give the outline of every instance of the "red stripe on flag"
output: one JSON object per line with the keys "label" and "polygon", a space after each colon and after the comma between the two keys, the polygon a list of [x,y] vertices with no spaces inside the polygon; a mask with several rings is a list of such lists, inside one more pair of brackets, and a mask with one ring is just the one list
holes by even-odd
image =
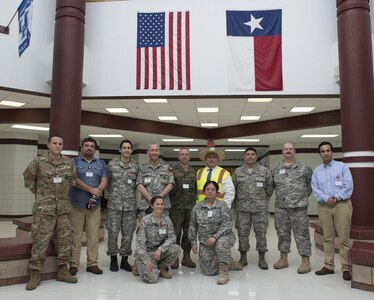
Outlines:
{"label": "red stripe on flag", "polygon": [[166,89],[165,71],[165,47],[161,47],[161,89],[164,90]]}
{"label": "red stripe on flag", "polygon": [[189,90],[190,90],[191,86],[190,79],[190,16],[189,12],[190,11],[186,12],[185,29],[185,38],[186,50],[185,48],[186,56],[186,89]]}
{"label": "red stripe on flag", "polygon": [[145,56],[144,60],[145,62],[144,69],[145,69],[144,73],[144,89],[149,89],[149,48],[147,47],[145,48],[144,49]]}
{"label": "red stripe on flag", "polygon": [[140,84],[141,86],[141,48],[137,48],[137,52],[136,71],[136,89],[140,89],[141,88]]}
{"label": "red stripe on flag", "polygon": [[178,84],[178,90],[181,90],[182,88],[182,48],[181,31],[182,21],[181,16],[181,12],[178,12],[177,15],[177,61],[178,59],[177,64]]}
{"label": "red stripe on flag", "polygon": [[153,60],[152,62],[153,80],[153,89],[157,89],[157,47],[153,47],[152,50],[152,56]]}
{"label": "red stripe on flag", "polygon": [[174,70],[173,51],[173,14],[171,11],[169,14],[169,89],[172,90],[174,89]]}
{"label": "red stripe on flag", "polygon": [[254,50],[255,72],[255,91],[283,90],[282,69],[282,53],[281,36],[272,36],[268,37],[264,36],[260,36],[258,37],[254,37]]}

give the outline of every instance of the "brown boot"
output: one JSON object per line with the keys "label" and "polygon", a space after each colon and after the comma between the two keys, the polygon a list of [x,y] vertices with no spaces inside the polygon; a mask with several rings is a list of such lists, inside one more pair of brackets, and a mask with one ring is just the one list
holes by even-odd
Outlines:
{"label": "brown boot", "polygon": [[132,272],[134,276],[140,276],[138,269],[137,262],[135,261],[133,266],[132,268]]}
{"label": "brown boot", "polygon": [[239,262],[235,262],[231,257],[230,265],[229,263],[228,268],[229,271],[236,270],[242,270],[243,268],[243,267]]}
{"label": "brown boot", "polygon": [[161,263],[160,263],[158,267],[160,272],[159,277],[167,279],[171,279],[172,277],[172,276],[167,270],[167,266]]}
{"label": "brown boot", "polygon": [[38,285],[39,285],[41,281],[40,276],[40,271],[35,269],[31,269],[33,270],[30,270],[30,278],[26,286],[26,290],[32,290],[36,289]]}
{"label": "brown boot", "polygon": [[186,251],[184,251],[183,256],[183,258],[181,264],[184,266],[191,268],[196,268],[196,265],[192,260],[190,256],[190,252]]}
{"label": "brown boot", "polygon": [[68,283],[77,283],[78,281],[76,277],[72,276],[68,270],[66,265],[60,265],[58,269],[56,280],[58,281],[62,281]]}
{"label": "brown boot", "polygon": [[247,258],[247,251],[240,251],[240,257],[239,262],[243,267],[248,265]]}
{"label": "brown boot", "polygon": [[298,267],[297,272],[297,273],[301,274],[305,274],[310,272],[311,270],[310,262],[309,257],[305,256],[302,256],[302,262],[300,266]]}
{"label": "brown boot", "polygon": [[280,269],[287,268],[289,266],[288,261],[288,253],[284,252],[281,252],[281,256],[279,260],[273,265],[274,269]]}
{"label": "brown boot", "polygon": [[228,264],[222,263],[220,263],[219,266],[219,276],[217,282],[218,285],[222,285],[226,284],[229,280],[228,271]]}
{"label": "brown boot", "polygon": [[265,259],[265,252],[259,252],[259,257],[258,266],[263,270],[268,270],[268,265]]}
{"label": "brown boot", "polygon": [[171,266],[171,269],[178,269],[179,267],[179,258],[177,258]]}

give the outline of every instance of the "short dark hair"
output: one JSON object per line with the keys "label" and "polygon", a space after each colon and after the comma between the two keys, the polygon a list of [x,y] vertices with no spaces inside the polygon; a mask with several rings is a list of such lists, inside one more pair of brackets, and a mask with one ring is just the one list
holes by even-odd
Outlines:
{"label": "short dark hair", "polygon": [[93,142],[95,146],[95,150],[97,147],[97,142],[94,138],[90,137],[85,137],[87,138],[84,138],[81,144],[82,147],[84,144],[84,143],[89,142]]}
{"label": "short dark hair", "polygon": [[217,193],[219,189],[218,183],[215,181],[208,181],[204,184],[203,189],[204,192],[206,188],[209,184],[213,184],[215,186]]}
{"label": "short dark hair", "polygon": [[157,199],[162,199],[164,201],[163,197],[162,197],[158,195],[157,196],[153,196],[150,201],[150,204],[153,205]]}
{"label": "short dark hair", "polygon": [[123,144],[126,143],[130,144],[131,148],[132,149],[133,149],[133,145],[131,141],[127,139],[123,140],[122,140],[119,146],[119,149],[121,149]]}
{"label": "short dark hair", "polygon": [[59,138],[63,140],[63,138],[59,135],[55,134],[51,134],[48,138],[48,143],[50,143],[53,137],[54,138]]}
{"label": "short dark hair", "polygon": [[255,148],[253,147],[247,147],[244,152],[245,153],[249,151],[251,151],[255,152],[256,156],[257,154],[257,152]]}
{"label": "short dark hair", "polygon": [[332,144],[330,142],[324,141],[320,143],[318,147],[318,151],[320,154],[320,148],[325,145],[329,145],[331,149],[332,153],[334,149],[333,148]]}

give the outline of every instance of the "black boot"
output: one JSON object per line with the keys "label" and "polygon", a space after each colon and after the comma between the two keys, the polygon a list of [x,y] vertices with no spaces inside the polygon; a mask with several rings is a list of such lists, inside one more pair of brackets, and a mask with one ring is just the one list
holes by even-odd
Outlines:
{"label": "black boot", "polygon": [[130,272],[132,271],[132,267],[128,262],[128,257],[126,256],[122,256],[120,267],[120,268],[125,270],[126,271]]}
{"label": "black boot", "polygon": [[119,270],[118,265],[117,259],[117,255],[112,255],[114,256],[110,256],[111,260],[110,265],[110,271],[115,272],[117,272]]}

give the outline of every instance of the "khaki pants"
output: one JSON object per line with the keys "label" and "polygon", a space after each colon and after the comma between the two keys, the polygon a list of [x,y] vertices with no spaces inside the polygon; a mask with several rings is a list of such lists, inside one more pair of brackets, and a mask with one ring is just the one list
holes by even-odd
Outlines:
{"label": "khaki pants", "polygon": [[335,233],[341,241],[339,251],[342,268],[342,271],[350,271],[350,254],[349,252],[351,247],[350,234],[352,213],[353,211],[352,204],[350,200],[338,201],[334,207],[331,207],[323,202],[318,202],[318,212],[320,221],[322,226],[324,242],[325,262],[325,267],[330,270],[334,270],[335,240]]}
{"label": "khaki pants", "polygon": [[101,219],[101,212],[100,208],[90,209],[73,207],[71,214],[72,236],[72,252],[70,266],[79,267],[80,261],[81,248],[83,231],[87,232],[86,233],[87,243],[87,267],[96,266],[98,262],[99,238],[99,230]]}

